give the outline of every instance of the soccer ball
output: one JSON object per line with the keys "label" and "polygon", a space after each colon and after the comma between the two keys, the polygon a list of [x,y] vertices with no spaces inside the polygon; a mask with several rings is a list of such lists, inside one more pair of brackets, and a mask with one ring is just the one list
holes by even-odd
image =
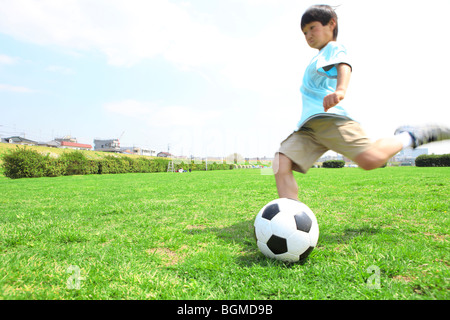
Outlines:
{"label": "soccer ball", "polygon": [[254,224],[255,235],[258,247],[263,254],[268,257],[287,262],[296,262],[304,259],[309,255],[316,245],[319,237],[319,230],[317,220],[314,214],[309,207],[299,201],[285,198],[281,198],[272,201],[265,205],[257,215]]}

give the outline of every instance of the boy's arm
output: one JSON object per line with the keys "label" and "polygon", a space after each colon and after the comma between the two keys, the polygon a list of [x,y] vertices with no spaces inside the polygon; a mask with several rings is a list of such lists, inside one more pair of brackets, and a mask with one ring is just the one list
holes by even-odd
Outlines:
{"label": "boy's arm", "polygon": [[336,91],[330,94],[325,97],[323,103],[324,111],[327,112],[331,108],[337,105],[340,101],[344,99],[350,79],[351,73],[351,67],[347,64],[340,64],[336,66],[338,75],[337,78],[337,82]]}

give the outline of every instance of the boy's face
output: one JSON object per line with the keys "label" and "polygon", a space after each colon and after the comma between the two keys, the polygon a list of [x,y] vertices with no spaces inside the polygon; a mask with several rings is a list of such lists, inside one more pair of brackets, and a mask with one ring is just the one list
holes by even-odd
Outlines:
{"label": "boy's face", "polygon": [[333,31],[337,23],[332,19],[327,25],[323,26],[320,22],[316,21],[310,23],[305,25],[305,26],[302,30],[305,36],[305,38],[309,46],[312,48],[320,50],[327,45],[330,41],[334,40]]}

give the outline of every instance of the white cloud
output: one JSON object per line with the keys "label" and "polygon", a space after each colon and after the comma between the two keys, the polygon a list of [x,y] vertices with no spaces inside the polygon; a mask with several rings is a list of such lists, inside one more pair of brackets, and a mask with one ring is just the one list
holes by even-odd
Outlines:
{"label": "white cloud", "polygon": [[179,126],[190,127],[202,126],[208,123],[208,122],[221,116],[222,112],[215,110],[202,110],[189,106],[174,105],[164,106],[150,102],[143,102],[130,99],[131,100],[126,100],[108,103],[103,106],[104,110],[110,113],[131,118],[138,119],[147,125],[160,128],[165,127]]}
{"label": "white cloud", "polygon": [[46,68],[46,70],[53,72],[62,74],[67,75],[71,75],[75,74],[75,71],[72,69],[67,67],[55,65],[51,65]]}
{"label": "white cloud", "polygon": [[137,117],[150,114],[155,107],[155,106],[147,103],[147,104],[134,100],[131,99],[127,100],[120,101],[107,103],[103,106],[106,111],[116,114],[131,117]]}
{"label": "white cloud", "polygon": [[94,2],[87,0],[67,0],[63,1],[55,0],[16,0],[12,1],[4,1],[0,7],[0,31],[24,40],[43,45],[57,45],[76,50],[97,50],[105,54],[108,58],[109,63],[116,65],[131,65],[143,59],[162,55],[170,61],[177,63],[192,65],[214,61],[221,50],[218,46],[225,48],[227,40],[221,35],[213,25],[206,25],[196,21],[187,12],[185,6],[174,4],[166,0],[151,1],[141,0],[98,0]]}
{"label": "white cloud", "polygon": [[17,93],[32,93],[36,92],[36,90],[21,86],[16,86],[5,84],[0,84],[0,91],[12,92]]}
{"label": "white cloud", "polygon": [[19,58],[15,57],[7,56],[9,55],[0,54],[0,64],[9,65],[13,65],[19,62]]}
{"label": "white cloud", "polygon": [[199,110],[192,107],[186,106],[168,106],[157,110],[155,114],[149,119],[149,124],[156,126],[170,127],[175,126],[187,126],[191,127],[204,126],[210,121],[217,119],[221,116],[221,112],[217,110]]}
{"label": "white cloud", "polygon": [[[225,76],[234,87],[251,89],[268,92],[260,87],[263,81],[268,81],[273,85],[279,84],[286,71],[291,74],[286,81],[292,80],[292,70],[285,64],[293,61],[299,47],[297,26],[298,14],[293,9],[287,17],[279,17],[275,22],[258,20],[264,28],[257,32],[256,36],[229,36],[224,22],[219,30],[216,19],[227,20],[220,16],[221,12],[210,14],[196,12],[193,5],[183,3],[177,4],[164,0],[153,1],[141,0],[98,0],[94,2],[89,0],[16,0],[4,1],[0,7],[0,31],[26,41],[42,45],[55,45],[79,52],[99,51],[105,55],[109,64],[117,66],[131,66],[143,60],[160,56],[184,70],[203,71],[195,69],[223,70],[218,76]],[[254,0],[248,3],[252,10],[257,10]],[[242,1],[233,3],[234,6],[243,6]],[[229,9],[228,18],[232,17],[233,10]],[[234,24],[230,19],[229,26]],[[254,24],[255,20],[247,23]]]}

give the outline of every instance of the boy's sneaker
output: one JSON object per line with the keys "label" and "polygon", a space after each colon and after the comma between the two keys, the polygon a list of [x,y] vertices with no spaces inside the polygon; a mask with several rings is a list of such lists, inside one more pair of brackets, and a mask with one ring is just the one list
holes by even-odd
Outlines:
{"label": "boy's sneaker", "polygon": [[413,148],[417,148],[419,146],[432,142],[450,139],[450,128],[445,126],[437,125],[423,125],[421,126],[403,126],[396,129],[395,134],[398,134],[404,132],[408,132],[411,136],[413,140]]}

